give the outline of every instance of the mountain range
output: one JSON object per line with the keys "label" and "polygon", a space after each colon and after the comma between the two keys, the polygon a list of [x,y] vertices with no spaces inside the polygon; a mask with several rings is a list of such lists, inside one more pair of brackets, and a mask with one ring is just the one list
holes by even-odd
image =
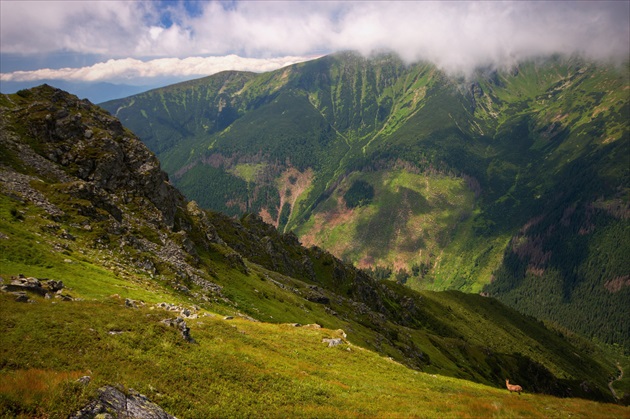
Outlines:
{"label": "mountain range", "polygon": [[630,136],[630,116],[628,66],[616,67],[572,57],[552,56],[523,62],[509,69],[479,69],[472,77],[452,77],[430,63],[406,63],[392,53],[366,57],[347,51],[267,73],[226,72],[101,104],[137,135],[159,158],[174,185],[200,206],[234,216],[254,213],[283,232],[293,232],[304,246],[318,246],[378,279],[388,278],[417,290],[457,290],[493,296],[520,311],[609,343],[630,345]]}
{"label": "mountain range", "polygon": [[[595,343],[569,331],[522,314],[491,297],[454,291],[417,291],[391,280],[375,278],[317,246],[303,247],[293,232],[281,232],[254,213],[237,218],[205,210],[185,197],[169,181],[156,156],[117,119],[96,105],[46,85],[0,97],[0,255],[2,282],[0,297],[0,413],[7,417],[93,417],[98,415],[146,417],[149,410],[164,417],[230,417],[467,416],[576,415],[627,416],[628,408],[611,403],[624,398],[629,379],[622,372],[630,363],[622,348]],[[359,196],[359,208],[369,199],[369,187],[361,182],[349,196]],[[526,394],[511,394],[505,387],[506,379],[521,385]],[[444,181],[457,183],[455,175]]]}

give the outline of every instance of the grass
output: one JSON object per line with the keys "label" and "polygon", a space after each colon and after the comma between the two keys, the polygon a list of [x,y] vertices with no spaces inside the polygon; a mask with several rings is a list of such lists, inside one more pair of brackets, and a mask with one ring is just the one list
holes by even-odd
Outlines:
{"label": "grass", "polygon": [[[0,241],[0,276],[7,279],[22,273],[39,278],[63,280],[66,288],[73,297],[99,299],[115,294],[120,294],[127,298],[156,302],[174,298],[173,294],[167,292],[146,274],[141,274],[123,266],[118,269],[105,269],[102,265],[118,265],[117,257],[109,252],[92,248],[90,242],[94,235],[93,232],[83,234],[76,227],[76,223],[52,223],[41,208],[33,206],[21,206],[3,193],[0,197],[0,229],[8,238]],[[76,235],[75,240],[62,239],[58,234],[63,230],[67,230]],[[19,208],[19,219],[11,214],[15,208]]]}
{"label": "grass", "polygon": [[258,163],[256,164],[238,164],[231,169],[230,168],[230,172],[235,175],[242,179],[248,183],[255,182],[258,175],[267,165],[263,163]]}
{"label": "grass", "polygon": [[[42,415],[64,417],[76,411],[99,386],[112,383],[141,392],[175,416],[190,418],[225,417],[431,417],[623,417],[629,414],[628,408],[574,399],[559,399],[547,396],[524,394],[520,396],[467,381],[417,372],[372,352],[348,343],[329,349],[321,338],[339,336],[337,331],[247,321],[243,319],[225,320],[216,315],[187,321],[197,344],[186,344],[176,330],[159,323],[171,313],[149,308],[130,309],[117,299],[56,303],[36,298],[33,304],[16,303],[6,295],[0,295],[2,367],[0,371],[0,411],[4,417],[28,417]],[[77,376],[90,374],[93,379],[85,389],[73,384]],[[124,332],[113,336],[107,332],[115,329]],[[28,397],[16,397],[26,391]]]}
{"label": "grass", "polygon": [[412,287],[437,291],[447,289],[458,289],[464,291],[478,293],[491,280],[495,267],[500,265],[505,247],[511,238],[507,235],[490,237],[479,236],[475,232],[475,217],[479,211],[473,211],[470,217],[459,224],[453,233],[453,239],[449,242],[440,255],[429,279],[420,283],[411,283]]}
{"label": "grass", "polygon": [[[312,219],[297,231],[304,243],[318,245],[362,268],[381,266],[393,267],[395,272],[402,268],[411,273],[413,264],[427,263],[433,265],[451,242],[455,226],[472,210],[474,203],[473,193],[466,189],[461,179],[423,174],[414,174],[404,170],[351,174],[328,199],[321,204]],[[346,190],[358,179],[364,180],[375,188],[375,195],[371,203],[351,210],[346,208],[342,197]],[[413,282],[414,287],[420,285],[415,278]]]}

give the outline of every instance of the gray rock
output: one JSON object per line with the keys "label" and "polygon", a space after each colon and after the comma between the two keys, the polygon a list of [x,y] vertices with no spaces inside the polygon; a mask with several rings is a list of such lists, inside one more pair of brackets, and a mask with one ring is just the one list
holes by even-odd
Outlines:
{"label": "gray rock", "polygon": [[64,287],[63,281],[49,280],[45,283],[52,292],[56,292],[63,289]]}
{"label": "gray rock", "polygon": [[328,304],[330,303],[330,299],[324,295],[319,293],[312,293],[308,295],[307,294],[306,298],[308,301],[320,304]]}
{"label": "gray rock", "polygon": [[82,409],[69,418],[74,419],[89,419],[97,417],[102,417],[138,419],[176,419],[175,417],[167,413],[159,406],[151,401],[145,396],[130,388],[128,396],[115,387],[110,386],[106,386],[99,389],[99,396],[94,400],[90,402]]}
{"label": "gray rock", "polygon": [[18,302],[28,302],[29,300],[27,294],[24,292],[16,292],[11,294],[17,295],[15,301]]}
{"label": "gray rock", "polygon": [[249,275],[249,270],[246,265],[242,257],[239,253],[234,252],[227,254],[225,257],[230,265],[232,267],[239,270],[240,271],[245,275]]}
{"label": "gray rock", "polygon": [[174,319],[170,318],[162,320],[162,324],[163,323],[169,326],[178,328],[182,336],[187,342],[191,343],[195,343],[195,341],[190,334],[190,329],[182,317],[178,317]]}
{"label": "gray rock", "polygon": [[343,340],[340,338],[332,338],[334,339],[323,338],[322,341],[324,343],[328,343],[328,347],[334,347],[343,344]]}
{"label": "gray rock", "polygon": [[42,286],[40,281],[35,278],[30,277],[26,278],[20,274],[20,277],[12,280],[10,284],[6,286],[7,291],[17,291],[19,292],[24,291],[33,292],[43,296],[46,294],[46,290]]}
{"label": "gray rock", "polygon": [[188,294],[186,293],[190,293],[190,289],[187,287],[183,285],[179,284],[180,285],[176,285],[175,288],[176,289],[179,291]]}

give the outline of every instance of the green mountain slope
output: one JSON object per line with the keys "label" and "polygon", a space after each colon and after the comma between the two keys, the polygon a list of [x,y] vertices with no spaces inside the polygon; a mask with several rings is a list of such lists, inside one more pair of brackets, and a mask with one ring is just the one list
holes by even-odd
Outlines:
{"label": "green mountain slope", "polygon": [[[115,384],[140,391],[175,415],[185,417],[268,415],[338,416],[355,415],[429,415],[497,412],[542,414],[551,405],[560,412],[581,413],[596,409],[607,414],[625,414],[626,410],[609,405],[531,395],[537,393],[614,402],[608,383],[618,362],[627,365],[622,353],[607,352],[581,338],[567,336],[490,298],[456,292],[417,292],[390,281],[377,281],[319,248],[303,248],[293,233],[282,234],[253,214],[236,221],[225,215],[203,211],[193,202],[188,202],[168,182],[155,156],[115,119],[98,108],[54,88],[43,86],[0,98],[0,265],[2,270],[0,364],[0,412],[7,416],[66,416],[78,410],[102,385]],[[518,400],[499,393],[507,377],[523,386],[529,394]],[[93,380],[85,387],[72,381],[87,373]],[[338,339],[339,347],[328,348],[321,339]]]}
{"label": "green mountain slope", "polygon": [[[490,293],[523,312],[545,318],[611,343],[630,344],[628,260],[622,256],[630,244],[629,204],[630,118],[628,67],[614,68],[567,57],[552,57],[523,63],[509,71],[479,70],[473,80],[452,79],[427,62],[407,65],[394,56],[385,54],[367,59],[352,53],[341,53],[261,75],[227,73],[103,104],[157,153],[176,186],[202,206],[236,216],[252,212],[283,231],[294,231],[305,245],[318,245],[378,277],[388,277],[417,289],[452,289]],[[228,111],[231,123],[220,128],[210,117],[176,130],[171,127]],[[608,307],[602,311],[589,309],[587,317],[575,314],[586,307]],[[187,96],[207,98],[193,107]],[[612,249],[610,257],[601,255],[599,249]]]}

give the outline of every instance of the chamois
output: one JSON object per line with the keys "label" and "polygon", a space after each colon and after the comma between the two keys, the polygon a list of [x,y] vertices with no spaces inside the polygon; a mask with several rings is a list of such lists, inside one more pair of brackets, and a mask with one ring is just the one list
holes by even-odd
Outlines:
{"label": "chamois", "polygon": [[509,381],[509,379],[506,379],[506,385],[507,389],[511,392],[518,392],[519,396],[521,392],[522,391],[523,391],[522,387],[519,385],[510,384]]}

